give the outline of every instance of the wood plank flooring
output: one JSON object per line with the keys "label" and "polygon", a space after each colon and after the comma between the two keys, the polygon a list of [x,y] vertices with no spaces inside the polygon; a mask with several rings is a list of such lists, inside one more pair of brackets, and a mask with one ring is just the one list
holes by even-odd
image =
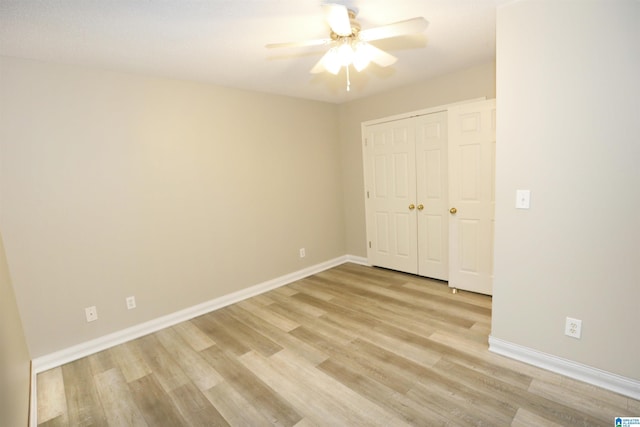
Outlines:
{"label": "wood plank flooring", "polygon": [[453,295],[445,284],[416,276],[353,264],[345,264],[316,275],[38,375],[38,422],[40,426],[373,426],[440,426],[611,426],[615,416],[640,416],[640,402],[617,394],[490,353],[487,345],[491,316],[491,297],[463,292]]}

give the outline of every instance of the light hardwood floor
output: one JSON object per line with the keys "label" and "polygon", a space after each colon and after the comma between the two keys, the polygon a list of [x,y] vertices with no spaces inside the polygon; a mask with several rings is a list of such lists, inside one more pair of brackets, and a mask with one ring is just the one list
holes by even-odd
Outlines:
{"label": "light hardwood floor", "polygon": [[38,421],[40,426],[79,426],[100,425],[123,426],[260,426],[264,425],[299,426],[399,426],[403,425],[502,426],[612,426],[614,416],[640,416],[640,402],[617,394],[490,353],[487,346],[491,315],[491,297],[463,292],[453,295],[445,284],[415,276],[352,264],[345,264],[272,291],[38,375]]}

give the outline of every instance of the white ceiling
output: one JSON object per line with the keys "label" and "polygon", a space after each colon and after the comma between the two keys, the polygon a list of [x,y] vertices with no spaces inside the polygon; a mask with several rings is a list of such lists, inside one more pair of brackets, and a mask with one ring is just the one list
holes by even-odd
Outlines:
{"label": "white ceiling", "polygon": [[[495,7],[505,0],[201,0],[0,0],[0,55],[83,65],[213,83],[226,86],[338,103],[359,98],[495,59]],[[429,26],[423,35],[390,39],[371,43],[400,58],[393,66],[382,68],[372,64],[361,73],[351,72],[351,92],[346,92],[346,76],[343,71],[337,76],[326,73],[311,75],[309,71],[325,51],[327,47],[267,50],[264,44],[328,37],[321,4],[326,2],[340,3],[359,11],[357,19],[364,29],[420,16],[429,20]]]}

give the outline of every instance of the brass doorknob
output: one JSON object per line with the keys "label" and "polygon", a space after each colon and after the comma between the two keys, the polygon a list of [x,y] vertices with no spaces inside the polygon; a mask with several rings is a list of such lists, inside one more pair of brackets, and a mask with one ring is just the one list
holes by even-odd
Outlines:
{"label": "brass doorknob", "polygon": [[417,207],[418,210],[422,211],[424,208],[423,204],[419,204]]}
{"label": "brass doorknob", "polygon": [[457,209],[454,207],[452,207],[449,212],[452,214],[456,214],[457,213]]}
{"label": "brass doorknob", "polygon": [[415,205],[414,204],[410,204],[409,206],[409,210],[413,210],[415,209]]}

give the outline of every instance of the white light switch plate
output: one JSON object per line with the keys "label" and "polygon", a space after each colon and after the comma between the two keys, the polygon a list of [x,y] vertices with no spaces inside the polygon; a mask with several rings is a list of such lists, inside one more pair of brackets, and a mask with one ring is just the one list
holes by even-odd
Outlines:
{"label": "white light switch plate", "polygon": [[530,207],[530,190],[517,190],[516,193],[516,206],[514,206],[518,209],[529,209]]}

